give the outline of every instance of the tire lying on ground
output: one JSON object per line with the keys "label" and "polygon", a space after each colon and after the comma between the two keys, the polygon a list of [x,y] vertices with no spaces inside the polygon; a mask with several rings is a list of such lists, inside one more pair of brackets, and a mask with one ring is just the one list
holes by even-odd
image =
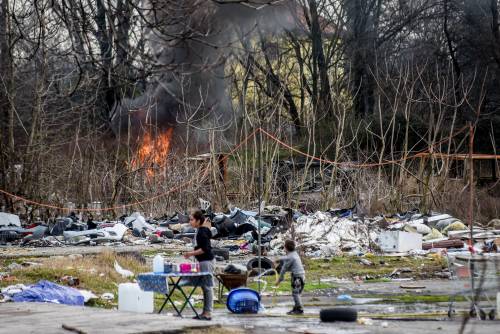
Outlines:
{"label": "tire lying on ground", "polygon": [[[275,265],[274,265],[273,261],[266,257],[261,257],[261,267],[262,271],[265,271],[269,269],[274,269]],[[257,257],[250,259],[247,265],[247,270],[250,272],[254,272],[258,275],[258,257]],[[271,274],[273,273],[268,273]]]}
{"label": "tire lying on ground", "polygon": [[320,311],[320,318],[322,322],[333,322],[337,321],[348,322],[355,322],[357,319],[357,312],[355,309],[347,308],[332,308],[330,309],[324,309]]}
{"label": "tire lying on ground", "polygon": [[214,248],[213,247],[212,252],[215,255],[213,256],[218,256],[222,257],[225,261],[229,260],[229,251],[228,249],[220,248]]}

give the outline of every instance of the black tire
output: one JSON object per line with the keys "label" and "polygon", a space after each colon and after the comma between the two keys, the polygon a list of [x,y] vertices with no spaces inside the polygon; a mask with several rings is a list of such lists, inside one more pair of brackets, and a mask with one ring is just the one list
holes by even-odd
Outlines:
{"label": "black tire", "polygon": [[488,315],[489,319],[491,320],[495,320],[496,312],[496,310],[495,309],[491,309]]}
{"label": "black tire", "polygon": [[214,256],[217,256],[222,257],[225,261],[229,260],[229,251],[228,249],[218,248],[213,248],[212,250],[212,254],[213,252]]}
{"label": "black tire", "polygon": [[320,318],[322,322],[333,322],[337,321],[348,322],[355,322],[357,319],[357,312],[355,309],[347,308],[333,308],[331,309],[324,309],[320,311]]}
{"label": "black tire", "polygon": [[[266,257],[261,257],[261,267],[263,271],[270,269],[274,269],[275,267],[274,262],[268,258]],[[247,270],[250,271],[251,271],[258,268],[258,257],[256,257],[249,260],[249,262],[247,264]]]}

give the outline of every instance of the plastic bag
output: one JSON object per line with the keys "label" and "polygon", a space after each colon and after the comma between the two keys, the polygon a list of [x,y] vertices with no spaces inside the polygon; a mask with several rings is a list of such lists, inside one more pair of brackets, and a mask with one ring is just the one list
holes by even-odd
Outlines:
{"label": "plastic bag", "polygon": [[432,240],[441,239],[443,238],[443,234],[436,229],[434,228],[433,227],[431,233],[427,234],[424,238],[423,236],[423,241],[428,241]]}

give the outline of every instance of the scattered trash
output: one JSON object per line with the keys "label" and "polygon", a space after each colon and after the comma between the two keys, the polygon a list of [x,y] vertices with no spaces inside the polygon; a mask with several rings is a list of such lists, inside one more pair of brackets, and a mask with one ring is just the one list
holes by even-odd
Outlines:
{"label": "scattered trash", "polygon": [[462,222],[458,221],[455,222],[450,224],[443,229],[443,234],[447,235],[449,231],[468,231],[468,229]]}
{"label": "scattered trash", "polygon": [[134,273],[121,267],[118,263],[119,262],[115,261],[114,266],[115,270],[124,278],[133,277],[134,275]]}
{"label": "scattered trash", "polygon": [[64,276],[59,279],[59,282],[63,283],[69,286],[76,286],[80,285],[80,281],[79,278],[71,276]]}
{"label": "scattered trash", "polygon": [[344,294],[343,295],[339,295],[337,298],[338,301],[346,301],[348,302],[353,300],[352,296]]}
{"label": "scattered trash", "polygon": [[229,258],[230,254],[229,249],[221,248],[213,248],[212,251],[215,256],[219,256],[223,258],[223,260],[227,261]]}
{"label": "scattered trash", "polygon": [[369,318],[364,317],[357,319],[358,324],[363,325],[370,326],[374,324],[373,320]]}
{"label": "scattered trash", "polygon": [[430,233],[423,237],[423,241],[428,241],[432,240],[441,239],[444,237],[442,233],[440,232],[436,228],[432,228],[431,232]]}
{"label": "scattered trash", "polygon": [[11,300],[13,296],[29,288],[26,285],[22,284],[17,284],[15,285],[11,285],[1,289],[0,291],[4,298],[3,302]]}
{"label": "scattered trash", "polygon": [[[366,250],[371,242],[374,242],[378,234],[378,228],[374,222],[357,218],[353,219],[347,218],[339,218],[328,213],[318,212],[311,215],[305,215],[298,217],[294,225],[295,238],[301,248],[306,256],[316,258],[338,255],[345,251],[358,251]],[[271,249],[268,255],[277,255],[283,253],[283,248],[284,240],[291,237],[291,231],[287,231],[277,235],[274,240],[270,243]]]}
{"label": "scattered trash", "polygon": [[[275,266],[274,262],[270,259],[266,257],[261,257],[260,264],[261,270],[265,271],[270,269],[274,269],[276,267]],[[248,261],[247,266],[247,270],[251,272],[254,272],[258,274],[259,263],[259,259],[260,258],[256,257]]]}
{"label": "scattered trash", "polygon": [[427,287],[423,285],[400,285],[400,288],[410,290],[420,289],[424,289]]}
{"label": "scattered trash", "polygon": [[434,248],[462,248],[464,247],[464,243],[462,240],[458,239],[450,240],[443,240],[431,241],[423,243],[422,247],[424,250],[428,250]]}
{"label": "scattered trash", "polygon": [[13,271],[22,269],[23,267],[23,266],[15,262],[12,263],[7,266],[7,267],[9,271]]}
{"label": "scattered trash", "polygon": [[[234,207],[223,213],[213,212],[213,207],[208,201],[200,200],[212,222],[212,245],[217,261],[226,261],[235,257],[259,252],[257,245],[259,226],[261,231],[261,255],[272,257],[284,254],[284,241],[292,236],[291,226],[293,222],[293,236],[302,255],[312,258],[327,258],[344,254],[359,256],[359,262],[365,266],[373,266],[379,263],[366,255],[385,253],[397,256],[424,256],[434,249],[446,248],[449,252],[468,251],[464,247],[470,237],[470,231],[460,220],[448,214],[431,212],[427,214],[421,213],[416,210],[388,215],[369,217],[358,213],[356,206],[315,212],[296,211],[278,206],[263,206],[260,218],[257,211],[245,210]],[[126,245],[168,244],[174,246],[191,246],[195,231],[189,224],[189,215],[180,212],[157,218],[149,218],[138,212],[123,216],[113,221],[89,219],[83,221],[76,213],[43,222],[39,221],[29,225],[23,224],[18,216],[0,212],[0,243],[25,247],[60,247],[76,245],[111,245],[115,246]],[[500,222],[498,218],[483,227],[474,227],[475,248],[480,252],[497,252],[500,245]],[[274,264],[264,259],[262,266],[264,270],[272,268]],[[252,260],[248,270],[255,274],[256,260]],[[115,269],[124,277],[132,277],[131,272],[121,273],[119,265]],[[21,269],[17,264],[13,264],[7,269],[13,271]],[[448,277],[446,273],[437,273],[435,277]],[[77,260],[83,256],[77,253],[72,259]],[[401,272],[388,276],[397,279]]]}
{"label": "scattered trash", "polygon": [[359,259],[360,263],[361,263],[367,266],[372,266],[373,264],[374,263],[366,259],[362,258]]}
{"label": "scattered trash", "polygon": [[20,264],[24,267],[39,266],[43,264],[38,262],[37,262],[25,261]]}
{"label": "scattered trash", "polygon": [[16,279],[16,277],[11,275],[8,273],[4,272],[0,272],[0,282],[6,282],[15,281]]}
{"label": "scattered trash", "polygon": [[108,293],[110,292],[101,294],[100,298],[104,300],[108,300],[108,301],[116,299],[115,298],[115,297],[113,293]]}
{"label": "scattered trash", "polygon": [[0,226],[6,226],[4,227],[13,226],[21,227],[21,223],[19,217],[19,216],[13,214],[2,212],[0,212]]}
{"label": "scattered trash", "polygon": [[78,290],[84,298],[84,303],[88,303],[87,302],[93,299],[97,299],[99,297],[95,295],[95,294],[90,291],[86,290]]}
{"label": "scattered trash", "polygon": [[[79,291],[73,288],[59,285],[45,280],[42,280],[37,283],[26,288],[21,286],[21,290],[14,293],[10,290],[11,299],[15,302],[44,302],[80,306],[84,306],[84,297]],[[1,294],[4,294],[3,289]]]}
{"label": "scattered trash", "polygon": [[224,270],[224,273],[229,274],[246,274],[247,272],[247,268],[241,265],[235,264],[230,264],[226,266]]}

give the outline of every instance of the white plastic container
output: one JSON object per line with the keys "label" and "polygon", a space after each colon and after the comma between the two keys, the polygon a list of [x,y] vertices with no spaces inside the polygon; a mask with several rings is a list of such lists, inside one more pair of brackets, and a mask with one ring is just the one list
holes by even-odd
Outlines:
{"label": "white plastic container", "polygon": [[500,292],[497,292],[497,305],[496,310],[497,312],[496,319],[500,319]]}
{"label": "white plastic container", "polygon": [[407,252],[411,250],[422,250],[422,236],[418,233],[411,233],[400,231],[387,231],[379,234],[379,245],[382,251],[387,252]]}
{"label": "white plastic container", "polygon": [[162,256],[158,254],[154,257],[153,262],[153,272],[156,273],[163,273],[164,271],[164,260]]}
{"label": "white plastic container", "polygon": [[139,313],[153,313],[154,309],[154,293],[142,291],[137,283],[125,283],[119,284],[118,295],[118,309],[121,311],[125,311]]}

